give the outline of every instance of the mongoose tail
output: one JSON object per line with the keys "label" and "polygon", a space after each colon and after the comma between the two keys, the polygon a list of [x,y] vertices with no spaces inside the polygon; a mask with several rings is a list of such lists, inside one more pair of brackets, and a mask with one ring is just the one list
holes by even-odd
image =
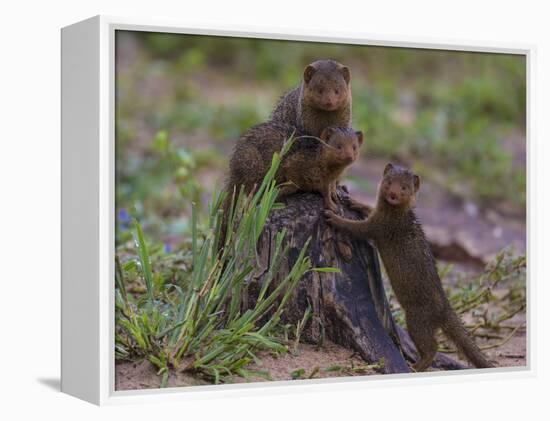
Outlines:
{"label": "mongoose tail", "polygon": [[490,368],[495,366],[488,361],[473,340],[468,334],[459,317],[452,311],[447,313],[447,318],[441,327],[443,331],[456,345],[459,351],[477,368]]}

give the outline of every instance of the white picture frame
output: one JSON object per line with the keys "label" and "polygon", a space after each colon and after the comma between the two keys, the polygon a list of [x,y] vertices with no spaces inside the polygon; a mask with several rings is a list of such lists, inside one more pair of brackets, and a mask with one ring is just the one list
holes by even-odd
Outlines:
{"label": "white picture frame", "polygon": [[[320,379],[297,382],[281,382],[177,388],[158,390],[115,391],[114,384],[114,96],[114,39],[116,30],[127,30],[294,40],[434,49],[522,54],[526,56],[527,70],[527,208],[530,209],[531,139],[531,98],[532,62],[535,52],[535,46],[479,43],[463,44],[459,41],[412,39],[390,39],[362,34],[300,31],[284,33],[276,28],[246,28],[227,25],[202,27],[171,22],[98,16],[63,28],[61,32],[62,54],[62,306],[62,363],[61,388],[63,392],[99,405],[145,401],[158,401],[207,398],[220,392],[237,396],[269,393],[290,393],[338,388],[378,387],[381,382],[385,384],[426,382],[475,381],[480,377],[501,379],[530,376],[535,373],[535,357],[532,351],[532,328],[527,329],[527,367],[493,369],[490,374],[469,371],[406,375],[384,375],[343,379]],[[534,301],[530,299],[532,288],[528,269],[527,286],[527,324],[531,328]],[[530,268],[530,220],[528,211],[527,226],[527,267]]]}

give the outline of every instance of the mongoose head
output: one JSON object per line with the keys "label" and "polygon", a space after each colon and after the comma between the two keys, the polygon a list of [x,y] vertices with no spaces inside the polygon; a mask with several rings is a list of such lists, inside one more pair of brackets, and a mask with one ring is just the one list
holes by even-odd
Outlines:
{"label": "mongoose head", "polygon": [[363,142],[363,133],[360,131],[355,131],[351,128],[333,127],[327,127],[321,133],[320,138],[325,142],[326,146],[323,151],[325,159],[325,161],[335,166],[347,166],[351,164],[357,159],[359,152],[359,148]]}
{"label": "mongoose head", "polygon": [[383,178],[380,185],[378,195],[378,201],[386,203],[393,207],[408,209],[414,205],[416,196],[420,186],[420,178],[410,170],[399,166],[388,163],[384,169]]}
{"label": "mongoose head", "polygon": [[329,111],[334,111],[342,108],[351,102],[351,89],[350,87],[351,75],[349,68],[333,60],[319,60],[310,64],[304,69],[303,80],[303,100],[306,105],[320,110]]}

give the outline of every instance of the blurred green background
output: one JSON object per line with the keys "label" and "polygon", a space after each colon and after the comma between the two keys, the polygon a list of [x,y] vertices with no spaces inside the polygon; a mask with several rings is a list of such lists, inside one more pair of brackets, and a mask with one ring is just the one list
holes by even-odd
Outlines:
{"label": "blurred green background", "polygon": [[[362,161],[364,165],[376,161],[399,161],[414,168],[423,178],[455,198],[471,202],[484,209],[509,209],[522,220],[525,214],[525,155],[526,65],[524,56],[513,55],[331,44],[220,37],[117,31],[116,42],[116,178],[117,244],[124,244],[130,238],[127,229],[130,215],[137,217],[147,235],[169,251],[184,242],[191,201],[198,202],[205,210],[211,193],[222,186],[229,156],[236,138],[251,126],[266,120],[279,97],[299,83],[303,69],[308,63],[321,58],[332,58],[349,66],[352,74],[354,128],[365,132]],[[374,183],[351,177],[358,187],[372,192]]]}

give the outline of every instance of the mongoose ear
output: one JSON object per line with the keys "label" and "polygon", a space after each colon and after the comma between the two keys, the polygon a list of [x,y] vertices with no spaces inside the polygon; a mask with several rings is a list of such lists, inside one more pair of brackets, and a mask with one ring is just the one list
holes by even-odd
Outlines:
{"label": "mongoose ear", "polygon": [[394,168],[393,164],[389,163],[388,163],[385,168],[383,174],[384,176],[389,172],[394,169]]}
{"label": "mongoose ear", "polygon": [[359,146],[361,146],[363,142],[363,132],[361,131],[356,131],[355,134],[356,134]]}
{"label": "mongoose ear", "polygon": [[350,70],[347,66],[343,66],[341,70],[343,77],[347,84],[349,84],[351,79],[351,74]]}
{"label": "mongoose ear", "polygon": [[414,188],[416,193],[419,189],[420,185],[420,177],[418,175],[414,175],[413,178]]}
{"label": "mongoose ear", "polygon": [[320,138],[324,141],[328,141],[333,134],[334,133],[334,129],[332,127],[328,127],[324,129],[323,130],[320,135]]}
{"label": "mongoose ear", "polygon": [[314,66],[310,65],[307,65],[304,71],[303,77],[305,82],[308,83],[309,83],[312,77],[316,70]]}

